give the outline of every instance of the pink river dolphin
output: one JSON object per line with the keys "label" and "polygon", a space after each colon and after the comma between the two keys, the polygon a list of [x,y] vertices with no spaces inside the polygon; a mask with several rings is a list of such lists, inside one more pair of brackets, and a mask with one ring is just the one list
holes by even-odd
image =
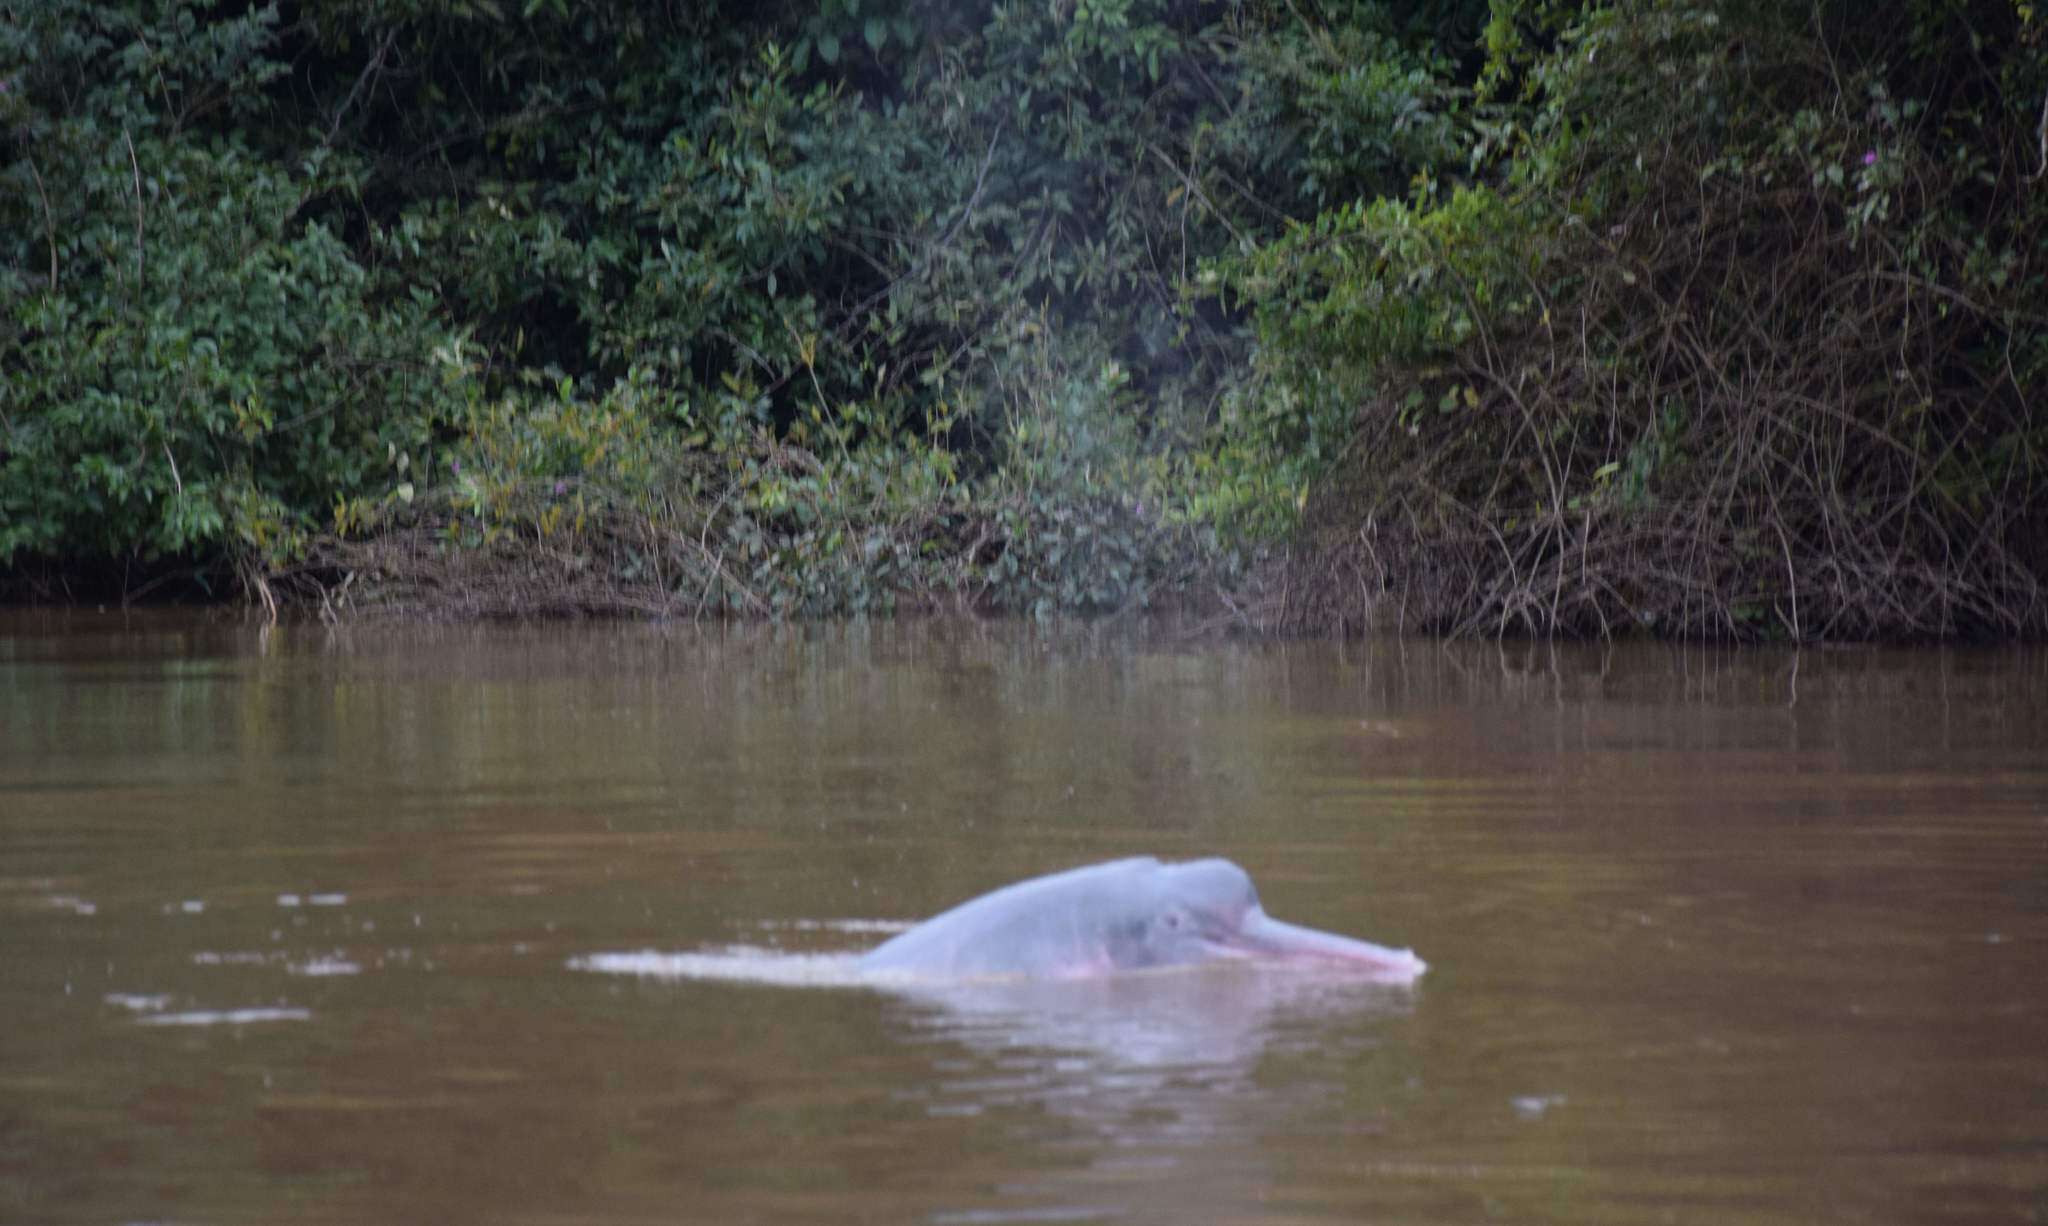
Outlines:
{"label": "pink river dolphin", "polygon": [[922,979],[1023,978],[1081,978],[1147,968],[1180,966],[1232,959],[1256,959],[1341,965],[1385,979],[1411,981],[1427,967],[1411,950],[1394,949],[1273,919],[1265,913],[1250,876],[1233,861],[1217,858],[1166,864],[1153,857],[1135,857],[1069,870],[1016,883],[961,904],[894,937],[862,957],[860,970]]}

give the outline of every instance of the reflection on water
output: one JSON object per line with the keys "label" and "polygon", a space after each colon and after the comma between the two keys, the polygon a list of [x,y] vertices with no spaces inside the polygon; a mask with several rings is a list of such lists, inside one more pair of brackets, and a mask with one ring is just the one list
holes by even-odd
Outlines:
{"label": "reflection on water", "polygon": [[[973,1207],[933,1208],[930,1221],[1203,1221],[1222,1204],[1257,1204],[1271,1191],[1267,1163],[1239,1143],[1333,1092],[1328,1083],[1305,1082],[1271,1089],[1256,1076],[1268,1054],[1349,1065],[1368,1058],[1378,1041],[1374,1019],[1409,1013],[1412,989],[1326,969],[1229,963],[1067,980],[998,979],[945,982],[861,971],[857,953],[793,954],[739,945],[712,952],[592,954],[570,960],[575,969],[675,983],[721,981],[872,994],[883,998],[886,1023],[913,1063],[922,1052],[924,1071],[893,1090],[893,1101],[919,1109],[932,1120],[999,1118],[1004,1136],[1054,1156],[1023,1177],[1006,1180],[992,1206],[986,1193],[968,1198]],[[871,927],[859,921],[820,928]]]}
{"label": "reflection on water", "polygon": [[1318,1016],[1344,1015],[1347,1020],[1379,1013],[1405,1012],[1411,991],[1353,976],[1334,978],[1312,971],[1229,964],[1072,981],[1025,981],[903,985],[892,990],[903,1006],[890,1012],[906,1034],[998,1054],[1026,1047],[1085,1054],[1122,1069],[1209,1068],[1246,1074],[1270,1041]]}
{"label": "reflection on water", "polygon": [[903,1036],[929,1053],[929,1074],[902,1096],[935,1118],[1032,1117],[1016,1134],[1050,1156],[1004,1185],[993,1207],[982,1197],[932,1213],[934,1220],[1067,1220],[1204,1221],[1255,1214],[1280,1191],[1272,1159],[1253,1138],[1330,1109],[1340,1083],[1309,1078],[1267,1084],[1258,1077],[1270,1054],[1314,1061],[1353,1074],[1376,1053],[1379,1016],[1406,1013],[1410,991],[1355,977],[1334,979],[1295,968],[1217,965],[1076,981],[969,984],[908,989],[890,1015]]}
{"label": "reflection on water", "polygon": [[[903,1031],[994,1051],[1035,1047],[1093,1053],[1125,1066],[1244,1065],[1263,1048],[1281,1019],[1334,1011],[1357,1015],[1405,1008],[1413,986],[1340,969],[1230,962],[1072,979],[1045,980],[1018,977],[948,980],[862,970],[858,952],[788,953],[764,947],[730,946],[710,950],[673,953],[654,951],[596,953],[570,958],[571,969],[681,983],[706,981],[875,992],[909,1006],[897,1012]],[[837,929],[847,925],[828,921],[816,926]],[[863,930],[873,922],[852,921]]]}
{"label": "reflection on water", "polygon": [[734,945],[709,950],[674,953],[653,951],[595,953],[571,958],[568,965],[573,969],[670,981],[724,981],[797,987],[852,988],[867,986],[868,981],[858,967],[858,953],[792,954],[761,947]]}
{"label": "reflection on water", "polygon": [[[278,629],[190,619],[12,616],[0,636],[0,1221],[1641,1222],[2034,1221],[2048,1204],[2048,657],[2036,652],[1769,652],[1376,644],[1183,644],[1136,627]],[[1079,863],[1138,853],[1236,858],[1288,919],[1427,950],[1431,972],[1413,991],[1244,965],[1062,984],[847,984],[849,954],[885,934],[821,916],[916,918],[1003,883]]]}

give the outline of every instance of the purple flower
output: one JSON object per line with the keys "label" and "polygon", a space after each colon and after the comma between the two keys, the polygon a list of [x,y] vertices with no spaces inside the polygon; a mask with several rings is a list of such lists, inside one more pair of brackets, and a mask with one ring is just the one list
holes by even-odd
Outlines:
{"label": "purple flower", "polygon": [[459,475],[461,468],[459,459],[451,458],[449,462],[451,473]]}
{"label": "purple flower", "polygon": [[565,481],[559,480],[554,483],[553,492],[556,495],[561,495],[565,493],[568,487]]}
{"label": "purple flower", "polygon": [[1867,167],[1875,164],[1878,159],[1878,153],[1874,150],[1867,150],[1862,157],[1862,164]]}

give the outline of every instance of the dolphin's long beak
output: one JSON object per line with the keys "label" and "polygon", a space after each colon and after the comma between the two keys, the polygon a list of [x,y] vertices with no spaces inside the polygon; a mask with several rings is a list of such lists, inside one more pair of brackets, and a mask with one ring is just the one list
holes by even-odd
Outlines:
{"label": "dolphin's long beak", "polygon": [[1223,937],[1218,943],[1221,952],[1243,956],[1329,960],[1357,966],[1389,978],[1413,979],[1427,970],[1426,963],[1407,949],[1394,949],[1347,937],[1273,919],[1261,907],[1253,907],[1238,930]]}

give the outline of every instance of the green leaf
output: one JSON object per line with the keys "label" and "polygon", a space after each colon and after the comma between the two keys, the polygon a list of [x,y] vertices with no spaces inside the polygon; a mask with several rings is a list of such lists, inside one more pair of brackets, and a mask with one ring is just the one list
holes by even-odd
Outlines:
{"label": "green leaf", "polygon": [[817,42],[817,49],[820,59],[829,65],[837,65],[840,53],[840,42],[836,34],[824,33],[819,35]]}
{"label": "green leaf", "polygon": [[864,23],[863,33],[866,41],[871,48],[878,52],[883,48],[887,38],[887,25],[883,18],[871,15]]}

